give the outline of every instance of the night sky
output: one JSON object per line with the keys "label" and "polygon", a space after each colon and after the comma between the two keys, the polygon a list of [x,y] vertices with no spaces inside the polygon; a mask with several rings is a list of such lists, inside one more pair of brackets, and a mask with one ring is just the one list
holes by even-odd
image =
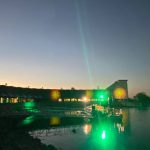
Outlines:
{"label": "night sky", "polygon": [[0,84],[6,84],[16,86],[27,87],[27,86],[39,88],[69,88],[73,87],[77,89],[88,89],[100,87],[101,88],[106,88],[115,81],[121,79],[128,79],[129,95],[132,96],[139,92],[145,92],[150,95],[150,0],[0,0]]}

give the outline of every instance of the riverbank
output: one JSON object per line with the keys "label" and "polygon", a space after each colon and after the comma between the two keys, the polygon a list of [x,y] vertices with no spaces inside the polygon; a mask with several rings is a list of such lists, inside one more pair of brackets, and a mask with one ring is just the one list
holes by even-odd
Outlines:
{"label": "riverbank", "polygon": [[[78,117],[80,113],[80,116],[87,116],[89,115],[84,113],[84,108],[94,105],[91,103],[86,103],[72,102],[68,102],[64,103],[64,102],[57,103],[53,103],[29,102],[23,102],[25,103],[20,103],[12,104],[10,103],[0,104],[0,117],[9,116],[9,117],[18,116],[28,116],[32,115],[37,116],[45,116],[49,115],[53,116],[57,115],[62,117],[66,116],[70,117],[69,116],[73,117],[73,115],[77,116],[75,115],[77,114],[69,114],[69,111],[78,111]],[[143,104],[136,101],[113,101],[113,103],[107,107],[116,108],[134,108],[149,107],[150,105],[143,105]]]}
{"label": "riverbank", "polygon": [[4,117],[0,117],[0,149],[3,150],[57,150],[54,146],[50,145],[47,146],[41,143],[42,142],[38,139],[34,138],[28,134],[28,132],[22,128],[18,127],[18,125],[19,121],[24,117],[18,117],[18,116],[14,118]]}

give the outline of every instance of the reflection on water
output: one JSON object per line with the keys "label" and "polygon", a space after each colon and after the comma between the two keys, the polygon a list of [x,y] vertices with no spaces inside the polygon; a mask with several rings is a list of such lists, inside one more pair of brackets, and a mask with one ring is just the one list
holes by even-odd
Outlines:
{"label": "reflection on water", "polygon": [[98,120],[90,120],[92,121],[86,120],[86,122],[83,118],[77,117],[66,117],[52,116],[44,118],[44,117],[27,116],[22,118],[10,121],[10,118],[6,119],[6,122],[10,122],[7,128],[5,128],[7,124],[3,124],[2,119],[0,126],[2,130],[0,132],[2,133],[1,136],[8,134],[13,133],[13,137],[17,138],[19,141],[19,134],[24,135],[24,139],[29,138],[25,133],[25,132],[32,136],[33,138],[29,141],[36,142],[32,139],[39,139],[43,144],[48,145],[52,145],[58,149],[67,150],[84,150],[82,149],[91,150],[146,150],[150,150],[150,141],[149,143],[150,136],[149,132],[150,122],[149,118],[150,114],[150,109],[143,110],[133,109],[122,109],[123,118],[121,120],[106,118]]}
{"label": "reflection on water", "polygon": [[85,134],[89,134],[91,132],[92,126],[91,124],[86,124],[83,126],[83,130]]}
{"label": "reflection on water", "polygon": [[31,124],[34,120],[36,118],[33,116],[28,116],[30,117],[26,117],[21,123],[23,125]]}
{"label": "reflection on water", "polygon": [[[35,138],[39,138],[42,142],[43,143],[48,145],[51,144],[58,148],[59,150],[59,148],[67,150],[74,150],[81,149],[85,148],[90,150],[99,149],[111,149],[116,149],[121,144],[121,140],[124,138],[125,132],[129,132],[128,126],[129,120],[129,111],[127,110],[123,110],[122,112],[123,116],[122,121],[118,120],[102,119],[104,120],[96,121],[91,121],[86,123],[82,122],[79,120],[75,120],[77,124],[73,124],[75,118],[69,118],[71,119],[63,118],[63,119],[56,116],[50,117],[49,122],[49,126],[46,128],[41,129],[37,129],[33,131],[30,131],[29,134]],[[65,125],[64,122],[68,122]]]}
{"label": "reflection on water", "polygon": [[61,119],[57,116],[52,116],[50,119],[50,125],[60,125],[61,121]]}

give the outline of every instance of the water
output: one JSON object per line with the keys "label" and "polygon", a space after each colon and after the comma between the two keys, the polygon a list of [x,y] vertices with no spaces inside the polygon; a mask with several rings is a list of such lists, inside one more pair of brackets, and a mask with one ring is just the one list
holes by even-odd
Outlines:
{"label": "water", "polygon": [[37,118],[33,116],[28,117],[21,119],[17,122],[17,126],[13,130],[23,130],[33,137],[35,139],[39,139],[43,144],[48,145],[52,145],[60,150],[85,150],[83,149],[90,150],[128,150],[126,149],[133,150],[149,150],[150,148],[150,109],[122,109],[123,117],[122,121],[105,119],[105,120],[91,122],[80,120],[82,119],[64,118],[62,119],[56,116],[54,116],[43,118]]}
{"label": "water", "polygon": [[[37,130],[30,132],[31,136],[39,138],[44,144],[52,144],[59,149],[71,150],[75,150],[80,149],[78,150],[87,149],[91,150],[100,149],[117,149],[121,150],[130,149],[150,149],[150,141],[149,143],[150,137],[149,131],[150,125],[150,109],[146,110],[130,109],[124,109],[123,112],[123,118],[122,122],[115,122],[107,120],[104,120],[100,122],[96,122],[87,124],[62,127],[54,129],[49,129]],[[75,131],[77,132],[72,132]]]}

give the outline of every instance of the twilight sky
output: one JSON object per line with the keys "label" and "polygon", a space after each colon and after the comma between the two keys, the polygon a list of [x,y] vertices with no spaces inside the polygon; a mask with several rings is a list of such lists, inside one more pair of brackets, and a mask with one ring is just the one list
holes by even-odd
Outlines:
{"label": "twilight sky", "polygon": [[0,84],[6,84],[16,86],[27,87],[27,86],[39,88],[69,88],[74,87],[77,89],[88,89],[100,87],[101,88],[106,88],[115,81],[119,79],[128,79],[129,95],[132,96],[141,91],[145,92],[150,95],[150,0],[0,0]]}

